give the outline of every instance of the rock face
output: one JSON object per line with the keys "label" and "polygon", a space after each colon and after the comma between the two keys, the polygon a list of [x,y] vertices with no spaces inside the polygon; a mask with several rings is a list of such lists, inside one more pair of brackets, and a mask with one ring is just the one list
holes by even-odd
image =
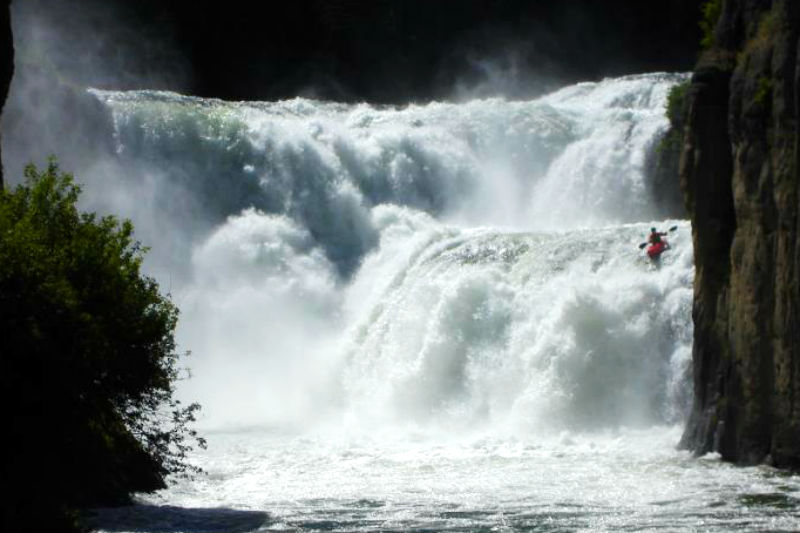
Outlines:
{"label": "rock face", "polygon": [[679,172],[685,203],[692,220],[696,268],[694,310],[694,375],[695,403],[681,444],[700,453],[717,450],[724,459],[743,464],[766,462],[787,468],[800,468],[800,254],[798,112],[800,101],[800,3],[795,0],[725,0],[714,33],[714,44],[701,55],[687,95],[687,120]]}
{"label": "rock face", "polygon": [[688,217],[684,205],[682,192],[676,177],[679,171],[679,164],[683,143],[683,133],[685,129],[686,93],[688,82],[674,86],[669,95],[666,114],[670,122],[669,127],[648,151],[645,160],[645,173],[650,195],[650,200],[655,208],[654,218],[679,218],[684,219]]}

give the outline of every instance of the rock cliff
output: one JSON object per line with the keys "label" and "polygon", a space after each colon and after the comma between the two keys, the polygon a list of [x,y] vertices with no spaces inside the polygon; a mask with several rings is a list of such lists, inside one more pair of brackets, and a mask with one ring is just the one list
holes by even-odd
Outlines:
{"label": "rock cliff", "polygon": [[679,171],[686,206],[692,220],[696,268],[694,309],[694,405],[681,444],[700,453],[717,450],[724,459],[743,464],[766,462],[785,467],[800,468],[800,268],[798,160],[798,104],[800,100],[800,3],[795,0],[724,0],[709,48],[702,52],[687,93],[687,115]]}

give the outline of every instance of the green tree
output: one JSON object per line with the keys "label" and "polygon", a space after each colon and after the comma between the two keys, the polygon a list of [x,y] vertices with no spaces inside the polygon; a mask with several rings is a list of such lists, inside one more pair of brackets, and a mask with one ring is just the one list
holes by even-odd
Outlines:
{"label": "green tree", "polygon": [[701,47],[705,49],[711,48],[715,42],[714,31],[718,20],[722,12],[723,4],[723,0],[707,0],[701,7],[701,19],[699,23],[702,34],[701,41]]}
{"label": "green tree", "polygon": [[199,405],[182,406],[173,393],[180,371],[174,333],[179,312],[168,296],[160,295],[157,283],[140,272],[144,250],[133,238],[132,223],[78,211],[76,204],[81,188],[51,160],[46,170],[40,172],[32,165],[25,169],[26,182],[12,191],[0,191],[0,382],[7,419],[6,450],[2,463],[4,495],[3,531],[73,529],[76,508],[125,503],[133,492],[148,492],[163,488],[168,474],[188,475],[199,470],[186,462],[187,453],[196,445],[206,445],[190,426]]}

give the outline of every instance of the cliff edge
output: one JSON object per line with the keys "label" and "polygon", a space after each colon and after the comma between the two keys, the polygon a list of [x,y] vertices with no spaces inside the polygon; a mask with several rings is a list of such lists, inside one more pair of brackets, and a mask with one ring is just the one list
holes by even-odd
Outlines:
{"label": "cliff edge", "polygon": [[718,451],[724,459],[741,464],[767,463],[790,468],[800,468],[800,270],[800,235],[798,171],[798,104],[800,100],[800,3],[795,0],[729,0],[713,2],[720,9],[708,48],[701,54],[687,94],[687,116],[679,172],[686,207],[692,221],[696,269],[694,292],[694,404],[681,444],[698,453]]}

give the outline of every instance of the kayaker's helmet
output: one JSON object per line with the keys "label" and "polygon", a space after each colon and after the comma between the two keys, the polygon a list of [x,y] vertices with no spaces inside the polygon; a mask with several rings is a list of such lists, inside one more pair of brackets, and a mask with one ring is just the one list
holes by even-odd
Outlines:
{"label": "kayaker's helmet", "polygon": [[656,232],[656,228],[654,227],[652,227],[651,230],[651,232],[655,233]]}

